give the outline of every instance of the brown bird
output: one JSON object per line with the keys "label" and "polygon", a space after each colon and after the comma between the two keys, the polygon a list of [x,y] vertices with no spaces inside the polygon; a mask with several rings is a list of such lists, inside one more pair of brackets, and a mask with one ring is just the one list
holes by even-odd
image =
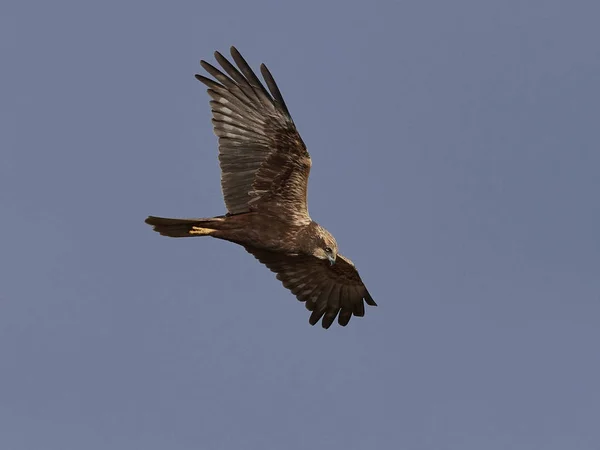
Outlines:
{"label": "brown bird", "polygon": [[215,57],[225,73],[205,61],[199,63],[216,81],[198,74],[196,78],[207,86],[213,118],[214,133],[218,136],[221,183],[227,214],[211,218],[177,219],[150,216],[144,221],[162,235],[172,237],[209,236],[239,244],[277,275],[278,280],[312,311],[308,322],[314,326],[322,317],[322,327],[329,328],[337,316],[339,325],[346,326],[352,316],[364,316],[365,310],[363,301],[372,306],[377,306],[363,283],[353,263],[339,253],[336,241],[330,233],[311,219],[307,207],[307,188],[311,159],[293,121],[279,89],[267,67],[263,63],[260,68],[269,91],[264,86],[235,47],[231,47],[231,54],[237,68],[217,51]]}

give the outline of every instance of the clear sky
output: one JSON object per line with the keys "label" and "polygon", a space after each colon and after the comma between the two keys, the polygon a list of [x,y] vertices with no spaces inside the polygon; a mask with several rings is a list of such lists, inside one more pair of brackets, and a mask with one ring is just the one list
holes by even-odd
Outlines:
{"label": "clear sky", "polygon": [[[311,1],[59,1],[3,2],[0,17],[1,84],[0,91],[0,448],[8,450],[313,449],[597,450],[600,446],[600,72],[599,1]],[[353,259],[379,306],[343,328],[309,327],[307,310],[268,271],[237,245],[210,239],[173,240],[156,235],[143,221],[147,215],[190,217],[223,214],[216,145],[205,88],[193,76],[216,49],[225,52],[235,44],[255,69],[264,61],[274,74],[314,162],[308,196],[311,216],[335,234],[342,253]]]}

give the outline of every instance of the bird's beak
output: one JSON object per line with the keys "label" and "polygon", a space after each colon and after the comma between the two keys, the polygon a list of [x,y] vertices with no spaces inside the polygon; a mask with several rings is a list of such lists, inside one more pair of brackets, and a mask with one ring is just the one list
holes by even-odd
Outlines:
{"label": "bird's beak", "polygon": [[327,255],[327,256],[331,266],[335,264],[336,260],[335,256],[330,254]]}

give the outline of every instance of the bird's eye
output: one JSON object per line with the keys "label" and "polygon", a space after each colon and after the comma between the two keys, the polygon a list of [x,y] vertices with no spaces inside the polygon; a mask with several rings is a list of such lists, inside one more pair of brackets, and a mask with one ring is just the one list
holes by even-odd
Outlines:
{"label": "bird's eye", "polygon": [[332,253],[332,249],[330,247],[326,247],[325,250],[326,253]]}

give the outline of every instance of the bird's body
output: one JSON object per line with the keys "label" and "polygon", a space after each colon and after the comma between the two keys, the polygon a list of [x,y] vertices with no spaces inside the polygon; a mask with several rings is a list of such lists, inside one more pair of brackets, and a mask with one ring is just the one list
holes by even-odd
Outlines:
{"label": "bird's body", "polygon": [[266,66],[262,65],[261,70],[270,92],[266,90],[237,50],[232,46],[231,54],[239,70],[217,51],[214,56],[228,75],[203,60],[201,64],[218,82],[200,75],[195,77],[209,87],[215,134],[219,137],[219,157],[222,175],[221,181],[224,198],[228,212],[225,216],[197,219],[175,219],[150,216],[145,220],[160,234],[171,237],[209,236],[239,244],[277,274],[277,278],[301,300],[311,312],[310,323],[314,325],[322,318],[323,327],[328,328],[337,316],[340,324],[345,326],[353,315],[364,316],[364,301],[370,305],[376,305],[361,280],[352,262],[337,253],[337,243],[330,233],[310,218],[307,206],[307,186],[311,160],[304,144],[296,129],[279,90]]}

